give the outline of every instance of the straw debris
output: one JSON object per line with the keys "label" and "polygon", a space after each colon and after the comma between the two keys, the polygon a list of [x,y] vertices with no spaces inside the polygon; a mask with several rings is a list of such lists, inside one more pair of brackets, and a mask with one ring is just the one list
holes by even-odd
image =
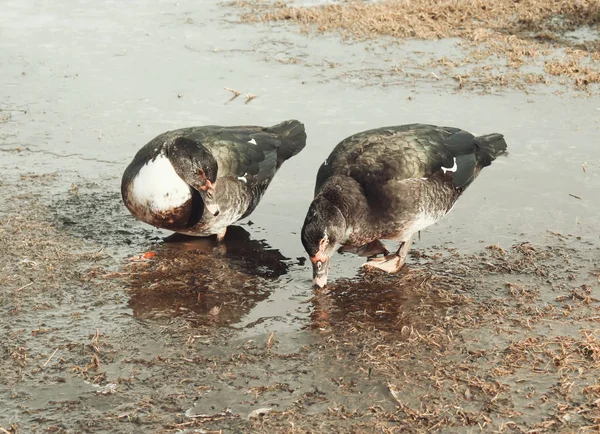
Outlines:
{"label": "straw debris", "polygon": [[[428,40],[459,38],[458,46],[463,47],[464,55],[452,60],[454,65],[475,66],[484,62],[495,66],[495,70],[504,71],[494,83],[485,83],[493,78],[473,67],[467,72],[455,72],[448,76],[458,78],[459,88],[474,87],[490,88],[495,86],[525,89],[533,85],[546,84],[548,80],[524,70],[524,66],[540,65],[549,76],[559,76],[570,79],[576,88],[588,91],[589,84],[597,84],[600,67],[598,63],[598,43],[591,30],[586,39],[578,40],[569,37],[567,32],[583,28],[595,28],[600,22],[600,0],[579,1],[563,0],[548,2],[541,0],[526,0],[522,1],[504,0],[493,2],[478,0],[466,2],[453,0],[438,1],[430,0],[392,0],[370,1],[357,0],[314,6],[297,6],[287,1],[259,1],[241,0],[230,4],[242,8],[241,21],[246,22],[296,22],[305,33],[337,34],[346,39],[362,41],[379,40],[385,42],[411,39]],[[438,79],[435,71],[423,71],[422,78]],[[568,47],[564,52],[558,51],[559,47]]]}

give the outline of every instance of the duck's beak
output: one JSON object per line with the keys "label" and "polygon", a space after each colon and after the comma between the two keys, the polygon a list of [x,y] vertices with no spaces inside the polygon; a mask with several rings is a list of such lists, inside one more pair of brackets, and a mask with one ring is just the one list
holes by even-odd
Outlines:
{"label": "duck's beak", "polygon": [[320,256],[319,260],[314,259],[316,258],[311,258],[313,269],[313,285],[319,288],[323,288],[327,283],[329,267],[330,257]]}
{"label": "duck's beak", "polygon": [[212,215],[216,217],[220,213],[220,209],[218,203],[217,203],[215,194],[214,187],[211,186],[205,191],[200,192],[206,208]]}

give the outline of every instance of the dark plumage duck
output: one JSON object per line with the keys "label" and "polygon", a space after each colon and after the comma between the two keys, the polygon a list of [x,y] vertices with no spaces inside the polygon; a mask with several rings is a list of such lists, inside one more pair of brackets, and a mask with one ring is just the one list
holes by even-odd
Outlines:
{"label": "dark plumage duck", "polygon": [[[411,124],[375,129],[358,133],[345,139],[337,145],[318,171],[314,199],[309,208],[301,233],[302,242],[313,264],[313,283],[322,288],[327,282],[330,258],[336,246],[341,245],[340,251],[352,252],[368,257],[383,253],[383,258],[373,259],[364,264],[394,273],[403,266],[413,237],[417,232],[436,222],[449,212],[462,193],[478,175],[480,171],[506,150],[507,146],[501,134],[490,134],[478,137],[458,128],[419,124]],[[395,254],[389,255],[380,238],[400,241],[399,249]]]}
{"label": "dark plumage duck", "polygon": [[121,189],[125,205],[136,218],[151,225],[189,235],[204,236],[216,234],[219,240],[223,239],[228,225],[251,214],[259,202],[275,174],[284,161],[299,153],[306,145],[306,136],[304,125],[296,120],[289,120],[271,127],[249,126],[226,127],[214,126],[190,127],[167,132],[156,137],[141,149],[124,172]]}

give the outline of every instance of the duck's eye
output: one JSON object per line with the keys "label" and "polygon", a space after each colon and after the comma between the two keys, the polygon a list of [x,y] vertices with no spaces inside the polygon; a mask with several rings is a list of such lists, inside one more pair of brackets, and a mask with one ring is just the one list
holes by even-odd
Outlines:
{"label": "duck's eye", "polygon": [[316,266],[317,266],[317,270],[320,271],[322,267],[322,263],[321,261],[317,261]]}

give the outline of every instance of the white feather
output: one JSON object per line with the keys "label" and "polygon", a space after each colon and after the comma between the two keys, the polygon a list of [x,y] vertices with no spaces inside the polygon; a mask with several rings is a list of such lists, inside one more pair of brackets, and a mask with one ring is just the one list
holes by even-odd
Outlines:
{"label": "white feather", "polygon": [[237,179],[245,183],[247,183],[247,179],[246,177],[247,173],[244,173],[244,175],[240,177],[237,177]]}
{"label": "white feather", "polygon": [[190,186],[178,176],[168,158],[162,154],[149,161],[143,166],[135,177],[133,183],[130,200],[135,203],[148,208],[153,212],[157,212],[166,211],[182,205],[191,198]]}
{"label": "white feather", "polygon": [[257,144],[254,138],[252,138],[252,139],[247,142],[254,145],[255,145]]}
{"label": "white feather", "polygon": [[457,161],[455,156],[453,159],[454,164],[451,168],[441,167],[441,170],[442,168],[444,174],[448,171],[452,172],[456,172],[457,168]]}

